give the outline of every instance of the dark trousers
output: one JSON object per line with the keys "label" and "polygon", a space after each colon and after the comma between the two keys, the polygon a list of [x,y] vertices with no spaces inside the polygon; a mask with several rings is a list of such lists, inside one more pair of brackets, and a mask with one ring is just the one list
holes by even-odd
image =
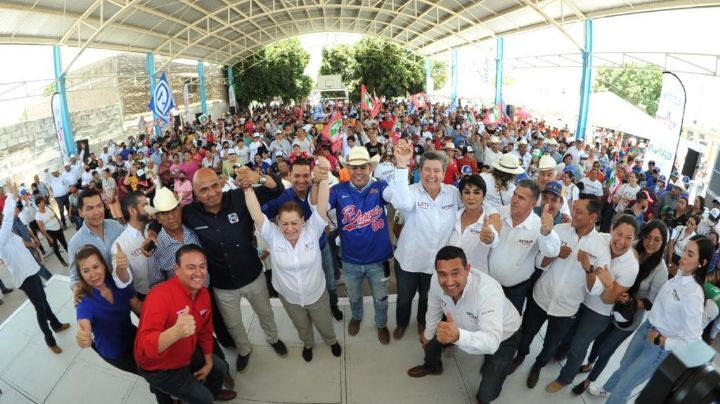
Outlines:
{"label": "dark trousers", "polygon": [[397,286],[396,321],[398,326],[403,327],[408,326],[412,311],[412,301],[417,291],[419,295],[417,314],[417,321],[419,325],[425,325],[425,317],[427,310],[427,301],[432,275],[423,273],[415,273],[404,271],[401,267],[397,260],[395,260],[395,271]]}
{"label": "dark trousers", "polygon": [[55,346],[56,342],[50,327],[57,329],[63,325],[52,311],[48,303],[42,282],[38,274],[35,274],[25,279],[20,288],[27,296],[29,300],[34,307],[36,312],[38,324],[45,337],[46,344],[50,347]]}
{"label": "dark trousers", "polygon": [[65,215],[66,209],[69,215],[70,213],[70,206],[68,194],[65,195],[59,197],[55,197],[55,200],[58,206],[61,222],[63,227],[67,227]]}
{"label": "dark trousers", "polygon": [[[500,395],[503,384],[507,376],[517,350],[520,337],[520,332],[518,331],[501,343],[496,351],[492,354],[485,354],[483,364],[480,370],[482,377],[476,396],[477,400],[484,402],[490,402],[496,399]],[[435,336],[429,343],[425,351],[425,361],[424,366],[430,370],[437,370],[442,369],[441,354],[444,345],[437,341]]]}
{"label": "dark trousers", "polygon": [[45,254],[45,250],[38,236],[41,232],[38,225],[36,220],[33,220],[28,223],[28,226],[33,235],[38,239],[38,247],[42,254]]}
{"label": "dark trousers", "polygon": [[[118,358],[112,359],[104,357],[98,354],[101,358],[109,364],[118,369],[126,372],[134,374],[139,375],[138,367],[135,360],[133,347],[131,345],[130,349]],[[95,344],[93,342],[92,346],[93,350],[97,351]]]}
{"label": "dark trousers", "polygon": [[620,345],[629,337],[633,334],[634,330],[621,330],[611,323],[605,329],[595,340],[592,346],[588,362],[594,363],[593,368],[588,377],[589,381],[596,381],[599,376],[607,365],[609,360]]}
{"label": "dark trousers", "polygon": [[605,330],[607,326],[611,324],[611,316],[597,313],[583,304],[579,311],[578,319],[575,323],[574,330],[570,346],[567,352],[567,360],[561,371],[558,381],[564,385],[570,384],[575,378],[593,340]]}
{"label": "dark trousers", "polygon": [[507,298],[513,305],[518,311],[520,315],[522,315],[525,302],[531,284],[532,278],[530,278],[525,281],[519,283],[513,286],[507,287],[503,286],[502,288],[504,293]]}
{"label": "dark trousers", "polygon": [[66,254],[68,249],[67,242],[65,238],[64,233],[62,229],[55,231],[51,230],[47,230],[47,233],[53,238],[53,242],[51,244],[52,247],[56,256],[61,263],[64,263],[65,261],[61,255],[59,245],[62,245],[66,252]]}
{"label": "dark trousers", "polygon": [[568,317],[559,317],[548,315],[542,308],[541,309],[530,295],[527,300],[527,308],[522,320],[521,335],[520,342],[518,348],[518,356],[526,356],[529,352],[532,341],[546,320],[548,324],[542,350],[536,359],[534,367],[544,367],[552,358],[557,348],[575,321],[576,316]]}
{"label": "dark trousers", "polygon": [[198,348],[192,357],[190,366],[178,369],[155,371],[146,371],[139,368],[139,373],[150,385],[151,392],[155,393],[158,404],[169,404],[173,403],[171,396],[191,404],[212,404],[215,396],[222,388],[224,379],[229,369],[228,364],[222,359],[213,354],[213,365],[204,382],[200,382],[194,377],[193,373],[201,368],[205,362],[202,353]]}

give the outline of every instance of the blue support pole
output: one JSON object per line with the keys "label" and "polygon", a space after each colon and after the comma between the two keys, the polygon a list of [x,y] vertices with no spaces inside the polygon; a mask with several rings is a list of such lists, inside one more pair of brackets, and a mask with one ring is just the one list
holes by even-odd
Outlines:
{"label": "blue support pole", "polygon": [[63,160],[71,154],[77,154],[73,132],[73,129],[67,102],[67,97],[65,83],[65,75],[62,74],[63,69],[61,55],[61,49],[59,45],[53,45],[53,51],[54,69],[56,84],[56,90],[60,96],[61,119],[63,127],[63,135],[64,147],[67,152],[68,156],[62,155]]}
{"label": "blue support pole", "polygon": [[425,59],[425,90],[426,94],[429,94],[432,90],[430,87],[431,78],[432,70],[431,64],[431,60],[428,56]]}
{"label": "blue support pole", "polygon": [[457,102],[458,72],[458,59],[457,48],[453,48],[451,52],[451,105],[455,105]]}
{"label": "blue support pole", "polygon": [[205,85],[204,68],[203,61],[199,59],[198,64],[199,90],[202,113],[207,114],[206,90]]}
{"label": "blue support pole", "polygon": [[[155,91],[156,86],[155,69],[154,56],[152,53],[148,53],[146,56],[147,73],[149,77],[150,87],[150,100],[153,96]],[[162,128],[157,124],[159,116],[153,111],[153,120],[155,131],[156,136],[162,136]]]}
{"label": "blue support pole", "polygon": [[583,61],[583,70],[580,93],[580,102],[577,127],[575,135],[577,139],[584,139],[586,131],[590,96],[591,92],[592,74],[592,45],[593,41],[592,26],[592,20],[588,19],[585,22],[585,48],[582,53]]}
{"label": "blue support pole", "polygon": [[496,43],[497,50],[496,51],[496,80],[495,103],[498,105],[502,104],[502,94],[504,74],[504,66],[503,62],[504,58],[504,40],[502,37],[498,37]]}

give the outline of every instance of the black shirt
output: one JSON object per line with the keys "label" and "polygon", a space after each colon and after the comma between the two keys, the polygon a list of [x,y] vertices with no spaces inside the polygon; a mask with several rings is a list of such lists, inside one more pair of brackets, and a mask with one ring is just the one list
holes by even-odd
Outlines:
{"label": "black shirt", "polygon": [[365,144],[365,146],[368,151],[369,156],[372,157],[378,154],[381,154],[382,150],[382,144],[379,143],[373,144],[369,142]]}
{"label": "black shirt", "polygon": [[[241,188],[223,193],[220,211],[216,214],[208,213],[200,202],[193,202],[183,208],[183,223],[195,231],[205,250],[212,287],[220,289],[238,289],[254,281],[262,273],[262,265],[253,243],[254,223],[246,206],[244,192]],[[281,179],[274,177],[277,186],[274,190],[263,187],[254,188],[261,206],[282,194],[284,190]]]}

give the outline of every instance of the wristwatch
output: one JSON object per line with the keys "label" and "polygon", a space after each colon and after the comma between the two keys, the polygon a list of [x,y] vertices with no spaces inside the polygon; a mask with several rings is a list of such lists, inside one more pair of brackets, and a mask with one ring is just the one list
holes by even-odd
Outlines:
{"label": "wristwatch", "polygon": [[595,272],[593,271],[595,271],[595,267],[592,265],[589,266],[591,267],[587,270],[584,271],[588,274]]}
{"label": "wristwatch", "polygon": [[258,183],[260,186],[264,186],[267,180],[265,176],[263,175],[262,174],[259,178]]}

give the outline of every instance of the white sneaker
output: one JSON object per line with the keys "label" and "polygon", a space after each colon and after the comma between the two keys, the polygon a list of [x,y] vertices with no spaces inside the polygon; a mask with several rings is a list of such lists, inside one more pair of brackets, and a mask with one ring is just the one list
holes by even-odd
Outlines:
{"label": "white sneaker", "polygon": [[603,388],[599,387],[593,383],[592,382],[588,389],[588,393],[595,397],[608,398],[610,397],[610,392],[605,391]]}

